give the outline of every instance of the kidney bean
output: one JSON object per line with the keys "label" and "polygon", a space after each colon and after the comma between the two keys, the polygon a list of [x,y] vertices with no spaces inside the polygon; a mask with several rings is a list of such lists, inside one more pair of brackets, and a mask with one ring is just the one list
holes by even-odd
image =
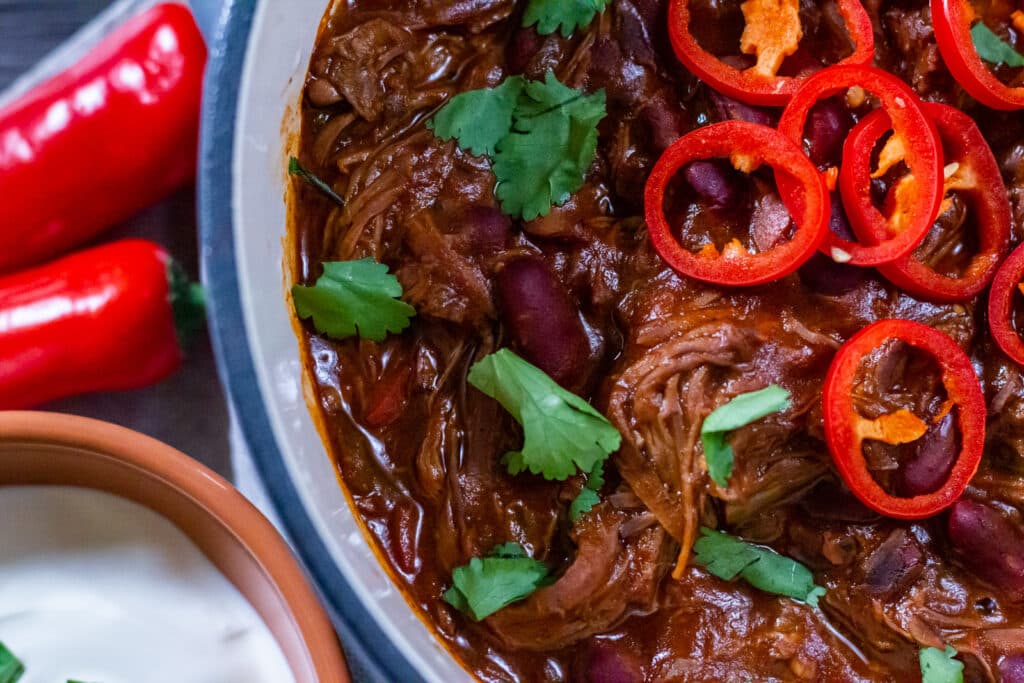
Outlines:
{"label": "kidney bean", "polygon": [[510,74],[524,74],[539,51],[544,40],[533,27],[517,29],[506,47],[506,58]]}
{"label": "kidney bean", "polygon": [[809,144],[809,156],[816,165],[822,166],[839,162],[844,141],[854,124],[852,116],[843,103],[836,96],[820,102],[810,110],[804,134]]}
{"label": "kidney bean", "polygon": [[954,417],[951,412],[937,424],[930,427],[923,437],[916,442],[913,456],[901,465],[896,478],[896,490],[899,495],[908,497],[930,493],[937,491],[948,478],[958,455],[958,448]]}
{"label": "kidney bean", "polygon": [[[801,281],[812,290],[829,295],[839,295],[850,291],[858,286],[866,276],[866,270],[855,266],[837,263],[829,257],[817,251],[798,271]],[[838,193],[832,193],[830,227],[832,232],[847,240],[854,240],[855,238]]]}
{"label": "kidney bean", "polygon": [[637,658],[622,646],[617,646],[613,643],[599,642],[592,645],[585,656],[584,665],[577,675],[573,676],[573,680],[577,683],[638,683],[644,680],[641,664]]}
{"label": "kidney bean", "polygon": [[469,236],[474,246],[486,253],[492,253],[500,251],[506,248],[512,233],[512,226],[511,219],[496,208],[485,206],[472,206],[465,209],[462,219],[467,223]]}
{"label": "kidney bean", "polygon": [[639,120],[645,126],[651,150],[659,154],[663,153],[669,146],[683,135],[688,127],[680,106],[671,106],[664,96],[659,94],[652,97],[650,101],[639,114]]}
{"label": "kidney bean", "polygon": [[947,530],[951,542],[964,564],[978,576],[1002,591],[1011,601],[1024,602],[1024,528],[1008,519],[992,507],[973,501],[961,499],[952,506],[947,523]]}
{"label": "kidney bean", "polygon": [[540,257],[526,256],[507,262],[497,276],[497,291],[503,320],[508,330],[514,347],[524,358],[538,367],[567,389],[574,389],[583,381],[587,369],[590,352],[590,345],[576,306],[565,289]]}
{"label": "kidney bean", "polygon": [[771,114],[767,110],[742,103],[712,90],[709,95],[711,101],[720,120],[741,120],[768,126],[773,126],[775,122]]}
{"label": "kidney bean", "polygon": [[903,592],[919,577],[923,570],[923,553],[912,536],[904,529],[896,529],[867,560],[865,579],[868,588],[876,597],[887,598]]}
{"label": "kidney bean", "polygon": [[739,194],[739,189],[732,175],[732,169],[722,160],[715,159],[691,162],[684,170],[684,177],[705,203],[712,208],[723,209],[733,204]]}
{"label": "kidney bean", "polygon": [[1012,654],[1005,657],[1000,662],[998,668],[999,670],[1001,683],[1024,683],[1024,652],[1016,654]]}

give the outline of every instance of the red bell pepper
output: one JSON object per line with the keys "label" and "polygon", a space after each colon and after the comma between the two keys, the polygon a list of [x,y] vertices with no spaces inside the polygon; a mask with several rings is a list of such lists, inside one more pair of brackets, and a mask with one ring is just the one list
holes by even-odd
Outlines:
{"label": "red bell pepper", "polygon": [[935,36],[943,61],[956,80],[970,95],[983,104],[994,109],[1010,111],[1024,108],[1024,87],[1011,87],[1000,81],[984,62],[977,52],[971,30],[978,16],[969,0],[929,0]]}
{"label": "red bell pepper", "polygon": [[[933,301],[947,302],[968,300],[981,293],[990,282],[1009,248],[1011,213],[1008,194],[1004,185],[998,164],[986,140],[971,117],[949,105],[922,103],[925,113],[936,124],[942,143],[946,168],[944,190],[962,193],[973,215],[978,235],[979,248],[962,275],[955,277],[940,274],[913,254],[878,267],[880,272],[891,282],[914,296]],[[848,144],[856,158],[845,156],[840,178],[848,174],[844,186],[863,187],[871,185],[870,157],[868,153],[891,127],[890,119],[883,110],[876,110],[862,120],[849,135]],[[866,227],[875,229],[870,236],[878,242],[887,238],[887,231],[880,229],[880,221],[864,222]],[[862,207],[862,213],[878,210],[873,207]]]}
{"label": "red bell pepper", "polygon": [[[691,71],[713,88],[740,101],[755,105],[782,106],[791,98],[802,81],[800,77],[779,76],[778,71],[785,57],[793,54],[802,36],[798,13],[799,3],[794,0],[784,4],[784,10],[780,12],[777,2],[764,3],[757,0],[748,0],[744,8],[747,24],[740,47],[743,52],[757,55],[757,65],[742,70],[728,64],[703,48],[691,31],[692,14],[689,0],[672,0],[669,7],[669,34],[677,58]],[[837,5],[854,46],[853,53],[838,63],[842,64],[869,65],[874,58],[874,35],[870,17],[859,0],[837,0]]]}
{"label": "red bell pepper", "polygon": [[[850,173],[845,184],[840,170],[840,190],[850,223],[861,243],[843,239],[829,232],[822,245],[822,252],[838,262],[861,266],[875,266],[906,257],[919,245],[938,215],[943,193],[943,169],[942,150],[935,124],[924,114],[919,98],[907,85],[894,76],[877,68],[858,66],[835,66],[821,71],[808,78],[791,99],[780,119],[779,130],[793,141],[802,143],[808,115],[817,102],[857,86],[873,94],[893,121],[894,135],[903,140],[904,160],[910,171],[901,196],[909,200],[900,204],[900,222],[896,227],[871,206],[870,184],[861,186],[849,182]],[[851,158],[870,157],[870,149],[853,148],[849,137],[844,147],[843,167]],[[798,188],[786,178],[779,178],[779,188],[784,200],[792,200]],[[886,231],[887,239],[874,239],[882,225]]]}
{"label": "red bell pepper", "polygon": [[[883,320],[865,328],[851,338],[838,352],[827,374],[823,391],[823,409],[826,438],[835,466],[847,485],[862,503],[879,513],[899,519],[919,519],[932,516],[954,503],[963,493],[978,468],[984,447],[986,407],[981,387],[969,357],[950,337],[932,327],[906,320]],[[911,497],[897,497],[884,490],[869,471],[863,451],[863,441],[870,439],[892,444],[909,443],[921,437],[927,429],[922,420],[908,411],[899,411],[871,421],[858,413],[853,400],[856,393],[858,371],[866,358],[888,340],[900,340],[931,355],[940,369],[951,411],[955,411],[961,442],[958,456],[946,481],[936,491]]]}
{"label": "red bell pepper", "polygon": [[1024,297],[1024,244],[1017,247],[1003,263],[994,277],[989,295],[988,314],[989,324],[992,337],[1005,354],[1018,364],[1024,366],[1024,340],[1022,336],[1024,322],[1015,312],[1017,297]]}
{"label": "red bell pepper", "polygon": [[[732,286],[751,286],[771,282],[792,273],[813,255],[828,229],[830,206],[824,181],[814,166],[798,146],[770,127],[741,121],[728,121],[697,129],[676,141],[662,156],[650,174],[645,190],[645,211],[648,231],[654,247],[666,262],[681,274],[710,283]],[[787,205],[798,227],[789,241],[763,252],[752,253],[735,239],[720,250],[711,241],[697,254],[678,243],[667,218],[664,205],[666,190],[671,180],[690,162],[718,157],[728,157],[737,169],[750,172],[765,164],[776,170],[776,176],[788,176],[803,189],[801,195]]]}
{"label": "red bell pepper", "polygon": [[42,261],[87,241],[103,230],[156,202],[195,177],[201,86],[207,54],[203,39],[187,7],[179,4],[163,4],[153,7],[115,31],[76,65],[0,111],[0,197],[4,197],[0,218],[0,273]]}
{"label": "red bell pepper", "polygon": [[126,240],[80,252],[45,265],[0,278],[0,409],[22,409],[79,393],[137,388],[152,384],[174,372],[183,360],[182,346],[204,321],[201,291],[187,279],[162,248],[145,240]]}

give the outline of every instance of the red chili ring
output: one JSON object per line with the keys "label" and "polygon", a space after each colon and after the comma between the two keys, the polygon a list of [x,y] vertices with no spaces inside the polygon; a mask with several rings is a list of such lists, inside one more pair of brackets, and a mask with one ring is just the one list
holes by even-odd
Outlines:
{"label": "red chili ring", "polygon": [[[875,266],[907,256],[918,246],[937,217],[943,194],[943,167],[939,137],[935,124],[924,114],[917,96],[907,85],[893,75],[874,67],[852,66],[835,66],[821,71],[812,76],[801,86],[784,111],[778,126],[779,131],[798,144],[802,144],[808,113],[817,102],[856,86],[862,87],[876,96],[892,118],[896,130],[902,132],[907,143],[907,164],[918,180],[921,211],[912,225],[893,238],[873,244],[863,244],[843,239],[829,232],[822,245],[822,253],[836,260],[837,253],[844,254],[841,262],[859,266]],[[788,206],[797,197],[796,188],[783,177],[778,182],[781,196]],[[862,240],[868,232],[858,228],[856,215],[848,215],[852,226]],[[855,189],[870,198],[870,186]],[[843,196],[844,206],[850,211],[850,198]]]}
{"label": "red chili ring", "polygon": [[990,330],[993,338],[1002,351],[1017,364],[1024,365],[1024,340],[1013,325],[1014,297],[1020,293],[1019,286],[1024,280],[1024,243],[1016,248],[1004,262],[995,275],[989,295],[988,314]]}
{"label": "red chili ring", "polygon": [[[953,503],[961,496],[978,468],[984,450],[986,410],[984,395],[970,359],[957,343],[945,334],[929,326],[906,320],[883,320],[868,326],[855,335],[839,350],[827,374],[823,392],[823,409],[826,438],[835,466],[846,484],[862,503],[881,514],[898,519],[920,519],[933,516]],[[854,383],[863,358],[892,338],[929,353],[941,369],[943,386],[956,407],[961,443],[961,450],[946,483],[935,492],[906,498],[891,495],[880,486],[868,469],[862,448],[863,438],[857,431],[859,415],[853,403]]]}
{"label": "red chili ring", "polygon": [[[691,16],[688,0],[673,0],[669,7],[669,34],[677,58],[691,71],[713,88],[740,101],[755,105],[782,106],[793,96],[803,79],[795,77],[776,76],[770,79],[749,69],[741,70],[727,64],[713,54],[703,49],[690,31]],[[855,47],[853,53],[838,64],[864,65],[870,64],[874,57],[874,33],[870,17],[858,0],[837,0],[837,5]]]}
{"label": "red chili ring", "polygon": [[[741,121],[727,121],[698,129],[677,140],[662,156],[650,174],[645,191],[645,212],[649,234],[654,247],[666,262],[681,274],[710,283],[732,286],[750,286],[768,283],[792,273],[813,255],[828,229],[830,206],[824,180],[798,146],[771,127]],[[805,191],[795,204],[786,203],[791,214],[800,213],[799,219],[794,218],[797,228],[791,240],[764,252],[732,257],[728,251],[716,258],[698,254],[682,247],[673,235],[664,210],[664,197],[668,184],[686,164],[697,160],[738,156],[753,157],[756,165],[766,164],[777,170],[776,178],[792,177]],[[793,212],[794,204],[800,210]]]}
{"label": "red chili ring", "polygon": [[[912,254],[877,268],[891,282],[914,296],[937,302],[964,301],[980,294],[991,281],[1009,248],[1011,217],[1009,199],[998,164],[986,140],[971,117],[949,105],[922,103],[925,113],[936,124],[943,147],[946,162],[956,162],[965,172],[961,176],[974,179],[972,187],[962,189],[976,218],[979,236],[979,248],[961,277],[950,277],[938,273]],[[876,110],[860,121],[849,135],[847,144],[851,150],[862,150],[860,154],[845,154],[840,176],[840,188],[870,186],[870,153],[879,139],[892,128],[890,119],[884,111]],[[864,238],[877,241],[885,238],[885,233],[877,229]],[[858,208],[864,213],[872,212],[881,215],[868,199],[868,205]],[[878,228],[880,221],[869,221],[868,225]],[[864,197],[858,194],[857,201],[864,201]]]}

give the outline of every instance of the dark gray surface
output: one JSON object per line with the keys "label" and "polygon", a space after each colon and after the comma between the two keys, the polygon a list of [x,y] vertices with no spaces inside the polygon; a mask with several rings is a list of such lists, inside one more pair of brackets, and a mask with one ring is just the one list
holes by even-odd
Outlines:
{"label": "dark gray surface", "polygon": [[[145,433],[170,444],[225,475],[230,475],[229,426],[227,409],[219,383],[209,341],[205,334],[191,349],[184,367],[174,376],[154,387],[136,391],[76,397],[42,408],[111,421]],[[0,0],[0,91],[109,4],[111,0]],[[144,237],[164,245],[194,277],[198,277],[197,246],[194,188],[185,188],[163,204],[146,211],[103,236],[102,241],[128,236]]]}

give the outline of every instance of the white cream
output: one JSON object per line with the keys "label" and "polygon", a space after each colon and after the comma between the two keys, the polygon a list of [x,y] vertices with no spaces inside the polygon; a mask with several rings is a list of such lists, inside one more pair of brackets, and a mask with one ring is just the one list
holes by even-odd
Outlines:
{"label": "white cream", "polygon": [[253,608],[181,531],[154,512],[114,496],[90,490],[62,487],[0,487],[0,640],[25,664],[26,672],[20,683],[63,683],[69,679],[102,683],[288,683],[294,681],[280,648]]}

